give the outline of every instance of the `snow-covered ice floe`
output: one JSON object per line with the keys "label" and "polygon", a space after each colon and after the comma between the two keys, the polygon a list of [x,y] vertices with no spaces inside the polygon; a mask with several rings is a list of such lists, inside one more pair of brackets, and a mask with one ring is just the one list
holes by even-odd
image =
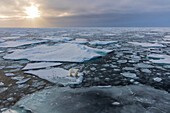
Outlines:
{"label": "snow-covered ice floe", "polygon": [[118,43],[118,41],[98,41],[100,40],[96,41],[88,42],[92,45],[107,45],[111,44]]}
{"label": "snow-covered ice floe", "polygon": [[71,84],[81,84],[82,80],[82,76],[84,75],[79,75],[79,77],[69,77],[69,71],[61,68],[53,68],[49,69],[39,70],[25,71],[24,73],[32,74],[37,76],[41,78],[49,81],[50,82],[57,84],[63,84],[65,86]]}
{"label": "snow-covered ice floe", "polygon": [[162,47],[166,47],[164,45],[156,43],[146,43],[132,42],[128,42],[128,43],[141,46],[144,47],[155,47],[157,48]]}
{"label": "snow-covered ice floe", "polygon": [[16,41],[8,41],[1,43],[0,42],[0,47],[16,47],[24,45],[28,45],[33,44],[47,42],[44,40],[18,40]]}
{"label": "snow-covered ice floe", "polygon": [[170,65],[170,56],[169,55],[155,54],[151,54],[147,56],[149,57],[147,58],[149,58],[151,62],[158,64],[166,64]]}
{"label": "snow-covered ice floe", "polygon": [[29,63],[21,70],[26,70],[37,69],[44,68],[52,66],[57,66],[63,64],[61,63],[51,63],[45,62],[42,62],[38,63]]}
{"label": "snow-covered ice floe", "polygon": [[42,39],[46,39],[54,42],[64,42],[73,40],[73,38],[67,37],[56,37],[52,36],[54,37],[46,37]]}
{"label": "snow-covered ice floe", "polygon": [[72,43],[79,44],[83,44],[88,43],[87,39],[76,39],[72,41],[69,42]]}
{"label": "snow-covered ice floe", "polygon": [[62,88],[56,87],[51,87],[53,88],[43,90],[30,95],[28,95],[19,100],[12,108],[2,112],[3,113],[23,113],[27,112],[38,113],[89,113],[102,113],[112,113],[113,111],[116,113],[169,113],[170,109],[170,94],[164,91],[156,89],[153,88],[148,86],[143,86],[133,85],[131,86],[116,86],[108,88],[91,87],[89,88],[78,88],[74,89],[67,87]]}
{"label": "snow-covered ice floe", "polygon": [[76,44],[64,43],[60,44],[57,44],[52,46],[44,45],[34,47],[25,49],[18,49],[14,50],[14,52],[10,54],[5,55],[3,58],[6,59],[12,59],[16,60],[23,59],[27,59],[33,61],[52,61],[69,62],[83,62],[91,59],[100,57],[105,55],[110,52],[112,52],[112,50],[99,49],[93,48],[88,47],[88,46]]}
{"label": "snow-covered ice floe", "polygon": [[164,37],[163,40],[170,41],[170,35],[168,35]]}

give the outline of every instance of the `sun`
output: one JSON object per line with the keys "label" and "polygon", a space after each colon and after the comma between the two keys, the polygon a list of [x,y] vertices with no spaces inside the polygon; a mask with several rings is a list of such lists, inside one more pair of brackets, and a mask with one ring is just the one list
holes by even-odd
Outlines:
{"label": "sun", "polygon": [[40,17],[40,12],[36,6],[33,5],[29,7],[24,8],[26,9],[25,12],[27,14],[26,18],[35,18]]}

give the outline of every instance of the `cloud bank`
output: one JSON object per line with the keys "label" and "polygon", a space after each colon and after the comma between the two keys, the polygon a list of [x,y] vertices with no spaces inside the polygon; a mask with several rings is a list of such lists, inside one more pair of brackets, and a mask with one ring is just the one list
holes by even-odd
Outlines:
{"label": "cloud bank", "polygon": [[167,21],[170,20],[170,0],[61,0],[6,0],[0,0],[0,27],[27,27],[32,26],[33,22],[28,22],[34,20],[29,20],[23,17],[27,16],[25,12],[25,8],[31,6],[32,3],[38,8],[40,12],[41,18],[35,20],[38,20],[33,24],[37,23],[37,27],[66,27],[71,26],[69,27],[76,26],[114,26],[170,26],[170,25],[166,24]]}

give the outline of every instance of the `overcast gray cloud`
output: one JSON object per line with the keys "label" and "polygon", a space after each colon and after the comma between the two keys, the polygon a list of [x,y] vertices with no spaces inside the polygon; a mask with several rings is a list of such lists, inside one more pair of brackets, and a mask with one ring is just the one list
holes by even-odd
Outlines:
{"label": "overcast gray cloud", "polygon": [[[25,8],[30,7],[32,3],[33,4],[39,9],[40,13],[41,19],[39,19],[39,23],[44,21],[44,25],[48,25],[49,23],[49,28],[52,24],[53,26],[51,27],[56,27],[60,24],[71,26],[71,22],[75,20],[78,22],[73,25],[74,26],[82,26],[86,23],[90,23],[93,21],[94,25],[97,26],[101,25],[105,26],[108,20],[111,23],[116,23],[111,25],[116,26],[119,22],[123,27],[122,23],[131,24],[132,24],[132,20],[137,23],[138,22],[134,19],[139,19],[138,17],[140,16],[140,23],[142,20],[146,22],[148,21],[143,17],[145,16],[150,20],[157,18],[162,14],[162,18],[169,18],[168,13],[169,15],[170,9],[170,0],[0,0],[0,26],[2,27],[10,25],[17,26],[23,26],[25,25],[20,25],[17,23],[27,23],[28,19],[26,19],[22,18],[28,15],[25,12]],[[155,15],[153,19],[151,15]],[[156,20],[159,22],[159,19]],[[13,22],[10,21],[13,20]]]}

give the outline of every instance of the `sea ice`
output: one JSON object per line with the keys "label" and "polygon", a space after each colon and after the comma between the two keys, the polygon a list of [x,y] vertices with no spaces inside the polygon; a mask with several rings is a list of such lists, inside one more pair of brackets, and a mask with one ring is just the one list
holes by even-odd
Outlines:
{"label": "sea ice", "polygon": [[33,61],[52,61],[69,62],[83,62],[89,60],[93,58],[95,58],[103,56],[112,51],[112,50],[99,49],[93,48],[88,47],[88,46],[76,44],[64,43],[60,44],[57,44],[53,46],[44,45],[38,46],[32,48],[22,49],[18,49],[14,50],[14,52],[3,57],[5,59],[13,59],[17,60],[22,59],[27,59]]}
{"label": "sea ice", "polygon": [[76,39],[72,41],[69,42],[72,43],[79,44],[83,44],[88,43],[87,39]]}
{"label": "sea ice", "polygon": [[98,41],[100,40],[96,41],[88,42],[92,45],[107,45],[111,44],[118,43],[118,41]]}
{"label": "sea ice", "polygon": [[163,80],[161,78],[157,77],[152,79],[157,82],[161,82]]}
{"label": "sea ice", "polygon": [[82,88],[73,89],[68,87],[61,88],[57,87],[51,87],[53,88],[43,90],[30,95],[28,95],[19,100],[12,108],[8,110],[3,112],[3,113],[7,113],[13,111],[13,113],[24,113],[29,110],[30,112],[35,113],[80,113],[78,112],[85,113],[98,113],[112,113],[113,111],[116,113],[169,113],[170,109],[170,101],[169,103],[170,94],[164,91],[152,88],[153,87],[146,86],[133,85],[129,86],[118,86],[103,88],[98,87]]}
{"label": "sea ice", "polygon": [[16,75],[12,73],[6,73],[5,75],[8,77],[12,77]]}
{"label": "sea ice", "polygon": [[50,40],[54,42],[64,42],[73,40],[73,38],[67,37],[44,37],[46,38],[42,38],[45,39]]}
{"label": "sea ice", "polygon": [[148,57],[149,58],[151,62],[158,64],[168,64],[169,66],[170,62],[170,56],[169,55],[155,54],[152,54],[148,55]]}
{"label": "sea ice", "polygon": [[125,72],[124,73],[120,73],[125,77],[132,78],[137,78],[135,73]]}
{"label": "sea ice", "polygon": [[16,82],[16,84],[23,84],[30,80],[30,78],[25,78],[27,79],[23,79],[21,80]]}
{"label": "sea ice", "polygon": [[0,88],[0,93],[1,93],[5,92],[8,88]]}
{"label": "sea ice", "polygon": [[75,77],[69,77],[69,73],[68,70],[67,70],[60,68],[52,68],[50,69],[39,70],[25,71],[25,73],[26,73],[35,75],[43,79],[50,81],[50,82],[60,84],[67,85],[72,83],[81,82],[80,80],[82,79],[81,76],[77,78]]}
{"label": "sea ice", "polygon": [[0,82],[0,86],[4,86],[4,83],[2,82]]}
{"label": "sea ice", "polygon": [[27,70],[36,69],[48,67],[53,66],[57,66],[63,64],[61,63],[51,63],[45,62],[42,62],[38,63],[29,63],[21,70]]}
{"label": "sea ice", "polygon": [[0,47],[16,47],[24,45],[34,44],[39,43],[46,42],[43,40],[18,40],[16,41],[8,41],[1,43],[0,42]]}
{"label": "sea ice", "polygon": [[128,42],[128,43],[141,46],[144,47],[157,47],[155,48],[160,47],[166,47],[164,45],[156,43],[145,43],[133,42]]}
{"label": "sea ice", "polygon": [[19,37],[1,37],[1,39],[5,41],[5,40],[16,39],[21,38]]}

